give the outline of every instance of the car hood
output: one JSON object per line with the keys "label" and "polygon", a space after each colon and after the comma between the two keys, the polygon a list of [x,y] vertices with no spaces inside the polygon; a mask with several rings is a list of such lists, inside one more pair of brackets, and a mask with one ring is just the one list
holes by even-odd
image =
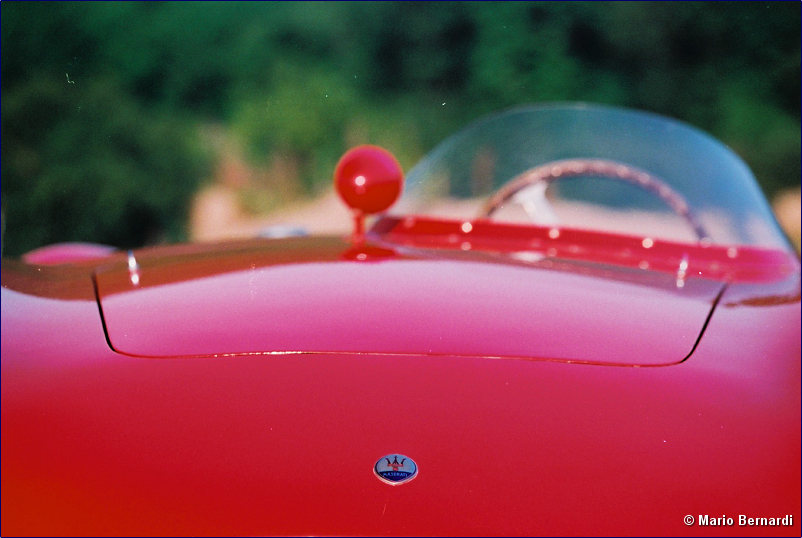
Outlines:
{"label": "car hood", "polygon": [[652,366],[673,364],[685,360],[695,347],[724,284],[718,281],[692,277],[678,287],[672,274],[566,260],[538,260],[498,254],[395,247],[371,242],[355,246],[341,238],[303,238],[242,243],[220,247],[199,245],[128,253],[128,257],[101,267],[95,273],[96,291],[109,344],[119,353],[147,357],[196,357],[258,354],[323,353],[439,355],[580,362],[597,364]]}

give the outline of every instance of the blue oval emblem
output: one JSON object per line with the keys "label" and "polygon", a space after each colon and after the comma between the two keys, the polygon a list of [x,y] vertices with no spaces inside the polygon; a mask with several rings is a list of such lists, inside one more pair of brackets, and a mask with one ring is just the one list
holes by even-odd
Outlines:
{"label": "blue oval emblem", "polygon": [[412,480],[417,474],[418,469],[416,463],[410,458],[401,454],[390,454],[379,459],[374,466],[374,472],[380,480],[391,485],[397,485]]}

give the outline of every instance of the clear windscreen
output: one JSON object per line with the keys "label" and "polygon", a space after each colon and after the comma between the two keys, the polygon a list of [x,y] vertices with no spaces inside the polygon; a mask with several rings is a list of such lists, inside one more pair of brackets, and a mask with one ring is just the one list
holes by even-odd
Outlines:
{"label": "clear windscreen", "polygon": [[555,105],[515,109],[478,121],[442,143],[409,172],[401,201],[391,211],[395,214],[412,214],[471,220],[484,217],[501,221],[594,230],[674,240],[789,248],[749,168],[727,147],[699,130],[679,122],[648,113],[591,105]]}

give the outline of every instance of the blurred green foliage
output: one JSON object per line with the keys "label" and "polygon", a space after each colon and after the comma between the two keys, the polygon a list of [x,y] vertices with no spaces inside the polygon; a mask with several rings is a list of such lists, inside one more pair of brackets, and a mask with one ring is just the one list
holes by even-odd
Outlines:
{"label": "blurred green foliage", "polygon": [[2,198],[6,225],[3,254],[17,254],[47,243],[66,240],[99,241],[125,247],[181,238],[190,196],[212,172],[213,147],[201,145],[199,135],[208,124],[221,125],[241,141],[254,165],[264,165],[277,156],[291,156],[307,193],[328,182],[335,162],[346,146],[368,142],[388,146],[406,168],[451,131],[485,113],[527,102],[581,100],[635,107],[681,118],[725,141],[749,163],[767,192],[800,182],[800,4],[795,2],[501,2],[89,2],[38,3],[5,1],[2,5]]}

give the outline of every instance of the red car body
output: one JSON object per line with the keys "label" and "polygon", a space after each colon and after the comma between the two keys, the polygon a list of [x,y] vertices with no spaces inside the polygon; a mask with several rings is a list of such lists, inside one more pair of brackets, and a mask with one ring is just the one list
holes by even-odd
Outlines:
{"label": "red car body", "polygon": [[[232,535],[800,535],[800,264],[789,248],[677,241],[601,231],[490,221],[384,215],[360,238],[293,238],[158,247],[127,253],[88,252],[83,245],[76,259],[2,260],[2,535]],[[417,463],[416,480],[395,485],[377,479],[373,466],[387,454],[403,454]]]}

